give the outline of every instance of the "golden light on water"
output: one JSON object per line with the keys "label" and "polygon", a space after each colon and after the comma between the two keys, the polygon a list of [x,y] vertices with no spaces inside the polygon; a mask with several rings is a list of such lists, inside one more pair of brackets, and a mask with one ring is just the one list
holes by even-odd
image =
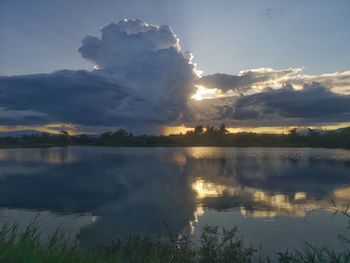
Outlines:
{"label": "golden light on water", "polygon": [[220,155],[222,149],[214,147],[191,147],[187,149],[186,152],[191,158],[197,159],[214,157],[216,155]]}
{"label": "golden light on water", "polygon": [[340,188],[335,190],[334,193],[335,198],[337,199],[344,200],[349,202],[350,198],[350,187],[343,187],[345,188]]}
{"label": "golden light on water", "polygon": [[244,206],[240,207],[240,212],[243,217],[263,218],[272,218],[278,216],[277,212],[275,211],[261,211],[257,210],[249,211],[244,207],[242,207]]}
{"label": "golden light on water", "polygon": [[192,189],[196,192],[197,196],[198,199],[202,199],[210,197],[218,197],[222,196],[225,190],[226,190],[226,186],[222,185],[215,184],[204,180],[199,178],[192,183]]}
{"label": "golden light on water", "polygon": [[191,220],[189,221],[190,231],[192,233],[194,233],[195,227],[195,223],[198,223],[199,219],[204,213],[204,209],[202,205],[200,204],[198,204],[195,209],[194,213],[193,214],[193,220]]}
{"label": "golden light on water", "polygon": [[308,199],[306,192],[296,192],[290,197],[287,195],[279,193],[270,193],[256,188],[248,187],[233,186],[215,183],[202,178],[196,178],[192,183],[192,190],[196,193],[197,207],[200,207],[201,213],[196,213],[195,220],[191,223],[197,222],[199,217],[205,213],[205,199],[219,198],[224,197],[229,198],[233,198],[237,197],[241,204],[239,208],[241,215],[245,217],[264,218],[270,218],[278,216],[286,216],[303,217],[311,211],[322,208],[322,209],[332,211],[330,200],[334,200],[337,202],[338,208],[345,208],[350,197],[350,187],[337,189],[331,194],[322,200]]}

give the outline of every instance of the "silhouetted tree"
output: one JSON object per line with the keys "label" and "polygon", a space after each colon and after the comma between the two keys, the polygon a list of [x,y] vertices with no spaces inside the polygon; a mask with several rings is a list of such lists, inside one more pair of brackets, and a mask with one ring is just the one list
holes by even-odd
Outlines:
{"label": "silhouetted tree", "polygon": [[224,136],[224,135],[228,134],[229,131],[227,130],[225,124],[222,124],[219,128],[219,134],[220,136]]}
{"label": "silhouetted tree", "polygon": [[296,137],[298,135],[297,130],[297,128],[293,128],[289,130],[289,135],[293,137]]}
{"label": "silhouetted tree", "polygon": [[59,142],[59,143],[64,144],[68,144],[70,141],[70,137],[68,132],[64,130],[61,130],[58,136]]}
{"label": "silhouetted tree", "polygon": [[311,128],[308,128],[308,134],[309,136],[314,137],[320,134],[315,130]]}
{"label": "silhouetted tree", "polygon": [[0,137],[0,147],[23,146],[87,145],[127,146],[224,146],[259,146],[266,147],[277,146],[284,147],[288,146],[307,147],[329,147],[350,148],[350,127],[333,131],[327,131],[320,133],[309,127],[308,133],[304,135],[298,133],[296,128],[289,130],[289,134],[283,135],[273,134],[237,133],[233,134],[229,133],[225,125],[223,124],[218,128],[209,125],[205,130],[202,125],[198,125],[192,130],[183,135],[176,134],[167,136],[141,135],[134,136],[133,134],[123,129],[120,129],[114,132],[106,132],[99,136],[80,135],[72,136],[66,131],[62,131],[58,134],[50,134],[46,133],[26,135],[19,137]]}
{"label": "silhouetted tree", "polygon": [[197,125],[199,126],[195,126],[194,131],[194,135],[198,136],[203,134],[204,130],[203,125]]}

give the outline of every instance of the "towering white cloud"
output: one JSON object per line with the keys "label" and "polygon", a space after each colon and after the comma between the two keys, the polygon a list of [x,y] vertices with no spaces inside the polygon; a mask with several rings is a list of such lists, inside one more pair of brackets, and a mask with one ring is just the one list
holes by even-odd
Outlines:
{"label": "towering white cloud", "polygon": [[136,64],[144,64],[144,57],[145,53],[151,53],[163,49],[168,49],[172,48],[180,52],[180,47],[178,39],[169,26],[159,26],[151,25],[140,20],[129,20],[125,19],[118,22],[109,24],[101,29],[101,38],[90,36],[83,39],[83,44],[80,48],[79,51],[84,58],[88,59],[97,64],[98,68],[116,70],[120,69],[122,70]]}
{"label": "towering white cloud", "polygon": [[[193,117],[187,102],[193,91],[193,82],[197,78],[194,65],[189,54],[181,52],[178,39],[169,26],[159,26],[151,25],[140,20],[123,20],[116,23],[112,23],[101,29],[101,38],[89,36],[84,39],[79,51],[83,57],[92,61],[99,70],[87,71],[59,71],[49,74],[39,74],[22,76],[0,77],[0,107],[7,110],[5,115],[0,116],[3,124],[16,124],[30,121],[26,116],[30,113],[35,113],[35,123],[60,122],[66,122],[84,125],[95,125],[114,126],[121,125],[130,126],[160,125],[188,121]],[[15,113],[17,118],[7,118]]]}
{"label": "towering white cloud", "polygon": [[[303,74],[303,68],[293,68],[278,70],[263,68],[242,71],[237,75],[224,74],[220,73],[199,77],[190,53],[182,52],[179,40],[170,27],[152,25],[140,20],[125,19],[101,28],[101,37],[89,36],[83,39],[79,52],[83,58],[90,60],[95,66],[95,70],[87,71],[81,70],[75,71],[63,70],[47,74],[41,74],[0,77],[0,125],[20,125],[58,123],[68,123],[90,127],[104,126],[134,128],[144,130],[165,125],[185,124],[191,126],[199,123],[208,124],[226,123],[231,126],[255,126],[335,123],[350,120],[350,71],[338,72],[319,75],[311,75]],[[191,99],[196,91],[196,87],[200,86],[196,98],[205,99],[199,102]]]}
{"label": "towering white cloud", "polygon": [[132,94],[139,99],[133,107],[136,115],[143,120],[151,120],[162,123],[167,123],[191,118],[190,110],[187,106],[187,100],[193,92],[193,82],[196,77],[195,72],[195,67],[191,61],[191,56],[181,51],[179,40],[169,26],[157,26],[146,23],[140,20],[124,20],[113,23],[101,29],[101,38],[88,36],[83,40],[83,44],[79,50],[83,57],[88,59],[94,62],[99,70],[95,73],[118,82]]}

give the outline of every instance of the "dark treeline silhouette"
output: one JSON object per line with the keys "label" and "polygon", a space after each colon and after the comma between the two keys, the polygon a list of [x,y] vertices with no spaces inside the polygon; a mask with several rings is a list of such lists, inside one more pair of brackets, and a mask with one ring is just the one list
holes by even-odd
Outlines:
{"label": "dark treeline silhouette", "polygon": [[233,133],[229,133],[224,124],[219,127],[216,127],[199,125],[185,134],[159,135],[161,136],[149,135],[135,135],[121,128],[115,132],[108,132],[101,135],[69,135],[67,131],[62,131],[58,134],[41,133],[29,135],[24,135],[20,137],[0,137],[0,147],[35,147],[77,145],[108,146],[144,146],[148,147],[163,146],[210,146],[241,147],[313,147],[336,148],[350,148],[350,127],[331,131],[318,131],[310,128],[304,132],[300,132],[296,129],[292,129],[286,134],[262,134],[249,132]]}

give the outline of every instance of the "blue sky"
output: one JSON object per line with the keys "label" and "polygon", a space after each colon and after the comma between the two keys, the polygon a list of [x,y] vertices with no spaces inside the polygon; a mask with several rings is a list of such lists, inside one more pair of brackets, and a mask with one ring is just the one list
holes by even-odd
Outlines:
{"label": "blue sky", "polygon": [[41,131],[67,129],[73,132],[98,132],[123,128],[138,132],[161,133],[166,130],[179,131],[184,127],[192,127],[198,124],[217,125],[224,123],[233,129],[246,131],[250,129],[279,132],[290,127],[306,127],[333,128],[350,126],[350,1],[344,0],[273,1],[213,0],[129,0],[125,1],[111,0],[30,0],[0,0],[0,131],[35,129]]}
{"label": "blue sky", "polygon": [[[62,69],[90,69],[92,64],[84,60],[77,51],[81,44],[82,38],[90,34],[98,34],[98,29],[111,22],[126,18],[138,18],[153,24],[165,24],[171,26],[181,41],[182,48],[194,53],[194,61],[198,63],[198,68],[209,74],[217,72],[237,74],[240,70],[263,67],[279,68],[305,67],[307,73],[314,74],[345,70],[349,68],[350,54],[350,2],[345,0],[325,1],[222,1],[200,0],[173,1],[167,0],[151,1],[100,1],[94,0],[78,1],[64,0],[58,1],[30,0],[32,1],[0,0],[0,38],[1,42],[0,59],[0,75],[9,75],[45,72]],[[266,12],[270,13],[271,17],[267,16]]]}

